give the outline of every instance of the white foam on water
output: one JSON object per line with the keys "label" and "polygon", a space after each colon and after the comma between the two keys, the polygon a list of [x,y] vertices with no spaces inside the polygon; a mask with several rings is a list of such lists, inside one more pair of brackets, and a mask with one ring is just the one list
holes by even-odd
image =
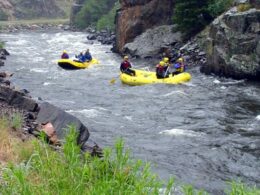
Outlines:
{"label": "white foam on water", "polygon": [[173,91],[171,92],[163,95],[161,96],[166,97],[171,96],[177,94],[188,95],[188,94],[181,91]]}
{"label": "white foam on water", "polygon": [[222,83],[218,80],[216,79],[212,82],[216,84]]}
{"label": "white foam on water", "polygon": [[108,109],[101,107],[93,107],[96,109],[104,111],[107,111]]}
{"label": "white foam on water", "polygon": [[133,121],[132,116],[124,116],[124,118],[130,121],[132,121],[132,119]]}
{"label": "white foam on water", "polygon": [[260,115],[258,115],[257,117],[256,115],[256,120],[260,120]]}
{"label": "white foam on water", "polygon": [[185,82],[187,83],[182,83],[182,85],[193,87],[196,87],[196,85],[190,82]]}
{"label": "white foam on water", "polygon": [[226,85],[233,85],[240,84],[245,82],[245,80],[240,80],[236,81],[224,82],[221,84]]}
{"label": "white foam on water", "polygon": [[221,85],[221,89],[223,89],[223,90],[227,88],[228,87],[222,86]]}
{"label": "white foam on water", "polygon": [[202,133],[197,133],[193,131],[189,130],[181,129],[172,129],[170,130],[165,130],[158,133],[161,134],[167,135],[178,136],[183,136],[194,137],[198,137],[202,135]]}
{"label": "white foam on water", "polygon": [[46,86],[53,84],[53,83],[48,82],[44,82],[43,85]]}
{"label": "white foam on water", "polygon": [[94,118],[100,115],[102,113],[95,109],[84,109],[82,110],[69,110],[66,112],[71,113],[79,113],[84,115],[85,116],[89,118]]}
{"label": "white foam on water", "polygon": [[30,72],[45,73],[46,73],[49,71],[46,69],[37,68],[34,68],[30,69]]}
{"label": "white foam on water", "polygon": [[14,45],[23,45],[29,42],[25,40],[19,40],[11,43]]}

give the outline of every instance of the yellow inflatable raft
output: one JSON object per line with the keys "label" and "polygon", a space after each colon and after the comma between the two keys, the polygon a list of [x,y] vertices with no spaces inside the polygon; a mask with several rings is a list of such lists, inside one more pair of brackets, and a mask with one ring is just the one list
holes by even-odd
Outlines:
{"label": "yellow inflatable raft", "polygon": [[139,70],[134,69],[136,73],[136,76],[131,76],[127,74],[123,73],[120,74],[120,78],[122,82],[122,83],[130,85],[137,85],[152,84],[157,83],[174,84],[178,84],[186,82],[190,80],[191,79],[191,75],[189,73],[185,72],[173,76],[171,75],[170,74],[168,78],[160,79],[158,79],[155,72],[151,72],[147,71]]}
{"label": "yellow inflatable raft", "polygon": [[100,62],[96,59],[93,59],[89,62],[82,62],[71,59],[59,59],[58,61],[58,65],[63,68],[66,69],[82,69],[87,68],[91,65],[93,64],[97,64]]}

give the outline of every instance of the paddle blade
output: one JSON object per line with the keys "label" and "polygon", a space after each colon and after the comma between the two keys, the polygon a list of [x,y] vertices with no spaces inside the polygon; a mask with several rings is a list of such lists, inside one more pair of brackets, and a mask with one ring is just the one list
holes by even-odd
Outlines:
{"label": "paddle blade", "polygon": [[116,80],[115,78],[114,78],[110,80],[110,84],[114,84]]}

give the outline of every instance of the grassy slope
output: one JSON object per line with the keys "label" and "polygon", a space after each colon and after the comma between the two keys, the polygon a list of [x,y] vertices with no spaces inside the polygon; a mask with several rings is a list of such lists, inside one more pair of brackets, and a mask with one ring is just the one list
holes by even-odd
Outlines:
{"label": "grassy slope", "polygon": [[[59,152],[52,150],[47,144],[42,141],[35,141],[33,154],[29,157],[26,155],[21,155],[25,161],[21,164],[11,164],[3,169],[0,168],[0,173],[2,176],[2,180],[0,180],[0,194],[127,194],[145,195],[152,194],[174,194],[174,180],[172,179],[167,183],[160,181],[157,176],[151,172],[149,164],[142,163],[140,160],[131,160],[129,151],[124,150],[124,145],[122,140],[117,141],[114,150],[108,148],[104,150],[104,157],[101,159],[96,157],[92,157],[88,154],[81,155],[80,149],[76,144],[76,132],[74,127],[71,127],[64,146]],[[240,183],[232,182],[230,189],[226,190],[226,194],[235,195],[255,195],[260,193],[259,189],[254,188],[250,188]],[[6,134],[1,136],[0,142],[1,152],[16,153],[9,139],[14,139]],[[203,195],[207,193],[195,190],[191,185],[184,185],[180,190],[186,195]],[[1,125],[0,132],[4,129],[8,128],[8,125]],[[7,120],[1,120],[0,124],[8,124]],[[10,160],[14,159],[13,156]]]}
{"label": "grassy slope", "polygon": [[33,146],[29,140],[22,140],[21,137],[23,136],[21,132],[22,122],[22,116],[18,113],[14,113],[11,118],[3,117],[0,116],[0,167],[8,162],[18,163],[29,158],[31,155],[33,150]]}

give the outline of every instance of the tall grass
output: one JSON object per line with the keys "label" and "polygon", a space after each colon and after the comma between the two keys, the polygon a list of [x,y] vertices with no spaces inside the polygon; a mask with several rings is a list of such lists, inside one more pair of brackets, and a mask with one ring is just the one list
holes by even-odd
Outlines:
{"label": "tall grass", "polygon": [[[129,150],[124,149],[124,143],[121,139],[117,140],[114,149],[105,148],[103,158],[94,157],[87,153],[82,155],[79,147],[76,143],[77,134],[74,126],[70,128],[66,141],[62,149],[58,152],[51,149],[43,140],[34,142],[35,151],[27,162],[19,165],[11,164],[3,171],[3,181],[0,187],[0,194],[88,194],[112,194],[138,195],[141,194],[173,194],[175,181],[171,179],[166,183],[162,182],[156,175],[151,172],[149,163],[144,163],[139,160],[131,160]],[[184,186],[182,192],[188,195],[196,194],[201,195],[206,193],[202,191],[197,191],[191,186]]]}
{"label": "tall grass", "polygon": [[11,126],[15,129],[18,130],[16,129],[21,129],[22,127],[23,119],[21,114],[19,113],[13,113],[11,122]]}
{"label": "tall grass", "polygon": [[23,161],[27,161],[32,154],[33,150],[33,146],[31,140],[23,141],[13,132],[12,131],[12,126],[10,125],[10,121],[11,120],[6,117],[0,117],[0,164],[4,164],[8,162],[18,163]]}
{"label": "tall grass", "polygon": [[[35,151],[30,160],[22,166],[17,166],[13,165],[4,171],[3,177],[6,185],[0,187],[0,192],[4,194],[159,194],[159,190],[164,186],[163,182],[159,180],[157,176],[151,173],[149,164],[143,164],[140,160],[134,161],[129,159],[129,151],[124,150],[124,144],[122,140],[118,140],[115,145],[115,149],[104,149],[104,158],[93,157],[88,154],[81,154],[80,148],[76,143],[76,139],[77,135],[74,127],[71,127],[69,135],[67,137],[61,153],[51,150],[48,145],[42,142],[35,142]],[[172,187],[174,180],[170,180],[168,184],[165,184],[168,193]]]}

